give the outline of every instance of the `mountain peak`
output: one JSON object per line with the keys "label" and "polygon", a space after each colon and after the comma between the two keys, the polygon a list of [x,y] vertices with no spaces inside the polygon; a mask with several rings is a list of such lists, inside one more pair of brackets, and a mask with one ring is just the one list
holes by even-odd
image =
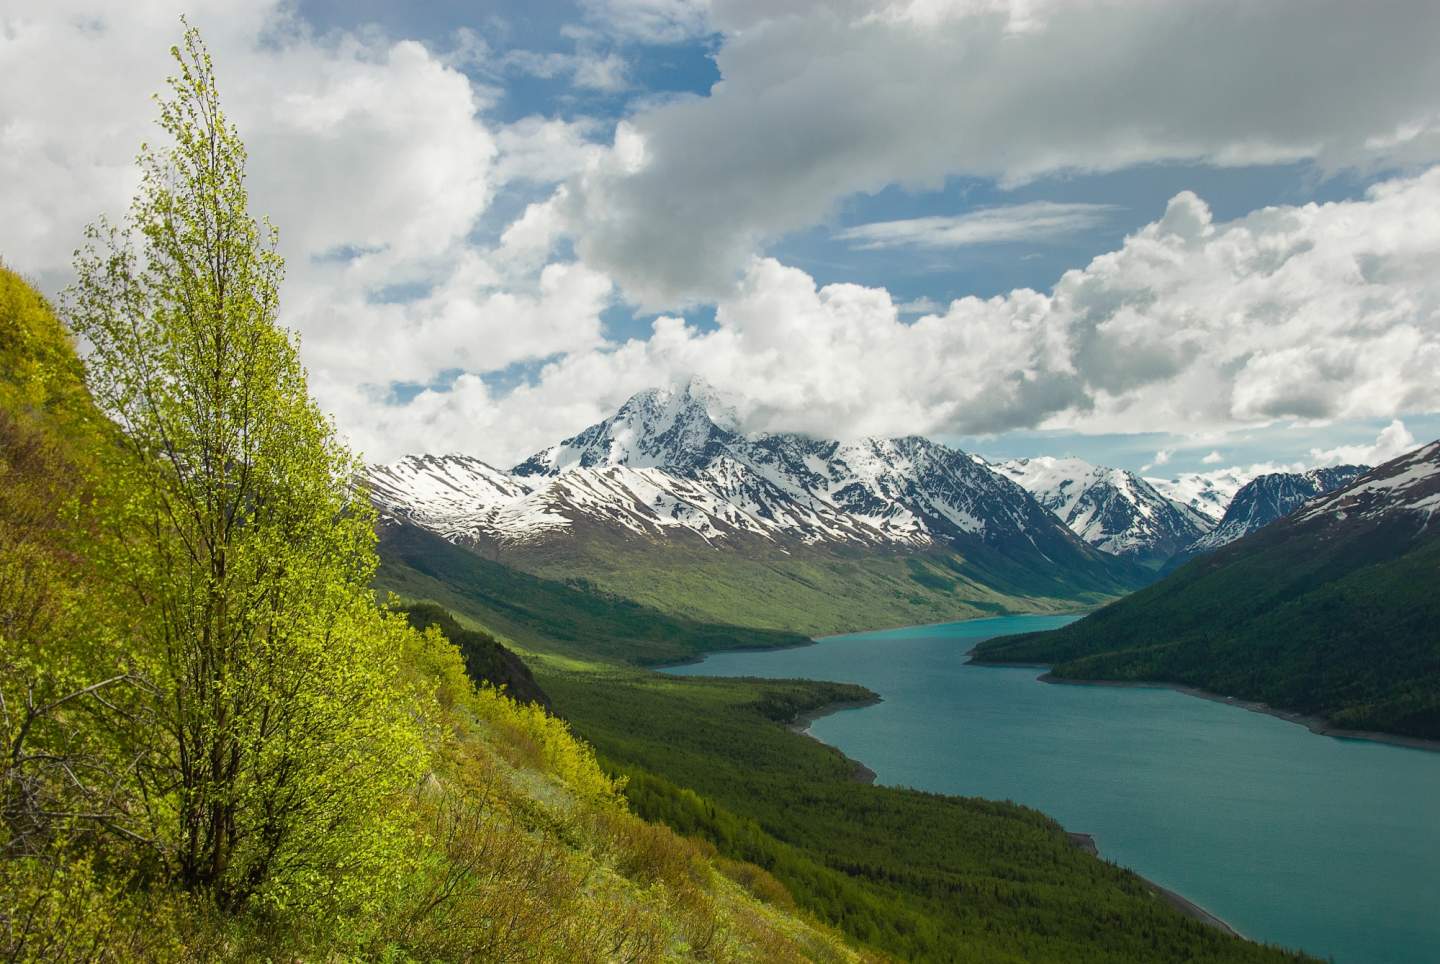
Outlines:
{"label": "mountain peak", "polygon": [[1294,512],[1308,501],[1349,485],[1368,470],[1366,466],[1342,465],[1314,469],[1304,472],[1279,472],[1262,474],[1249,481],[1236,492],[1218,525],[1210,532],[1197,539],[1187,552],[1206,552],[1219,548]]}
{"label": "mountain peak", "polygon": [[1023,487],[1081,538],[1107,552],[1157,564],[1201,535],[1207,527],[1207,519],[1186,505],[1176,502],[1130,471],[1095,465],[1077,457],[1040,456],[994,463],[991,467]]}
{"label": "mountain peak", "polygon": [[515,474],[525,476],[555,476],[573,469],[622,465],[634,468],[660,468],[684,474],[709,463],[735,435],[733,428],[738,421],[733,409],[705,381],[695,378],[674,385],[644,390],[631,396],[614,415],[531,457],[514,469]]}
{"label": "mountain peak", "polygon": [[642,413],[665,416],[698,420],[701,416],[728,431],[735,431],[740,421],[734,407],[724,396],[701,377],[693,376],[687,379],[664,386],[646,389],[634,394],[619,407],[615,416]]}

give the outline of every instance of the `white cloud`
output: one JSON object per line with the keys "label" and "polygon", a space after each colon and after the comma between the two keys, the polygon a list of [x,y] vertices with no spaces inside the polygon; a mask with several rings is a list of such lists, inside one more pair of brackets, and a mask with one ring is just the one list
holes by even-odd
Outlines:
{"label": "white cloud", "polygon": [[[281,320],[302,333],[304,355],[319,400],[367,447],[388,451],[411,444],[403,437],[380,438],[371,429],[391,381],[430,382],[442,370],[495,370],[517,362],[594,349],[602,342],[600,315],[612,298],[609,278],[579,263],[547,263],[558,235],[557,198],[528,207],[493,248],[477,247],[471,235],[499,187],[509,181],[554,182],[587,163],[583,123],[528,121],[497,130],[484,120],[488,96],[447,60],[417,43],[372,34],[312,36],[282,2],[238,4],[201,0],[184,4],[215,55],[223,102],[248,145],[251,210],[276,220],[288,266]],[[120,11],[99,0],[61,0],[43,5],[0,6],[0,252],[10,265],[37,278],[53,295],[68,280],[70,253],[97,215],[121,216],[137,184],[132,160],[142,141],[155,138],[153,94],[172,70],[167,48],[180,37],[179,2],[137,2]],[[55,71],[55,63],[85,64],[85,70]]]}
{"label": "white cloud", "polygon": [[854,242],[853,247],[867,250],[912,246],[931,248],[947,248],[1009,242],[1042,242],[1090,229],[1102,223],[1116,209],[1114,205],[1038,201],[1014,205],[978,209],[959,216],[932,216],[862,224],[836,232],[837,239]]}
{"label": "white cloud", "polygon": [[1397,419],[1382,429],[1373,444],[1344,446],[1328,449],[1311,449],[1310,454],[1311,463],[1318,466],[1344,464],[1354,464],[1378,466],[1412,450],[1419,446],[1417,440],[1401,421]]}
{"label": "white cloud", "polygon": [[1213,450],[1201,459],[1202,464],[1209,465],[1213,465],[1221,463],[1224,459],[1222,453],[1217,450]]}
{"label": "white cloud", "polygon": [[[1389,37],[1391,70],[1334,88],[1324,71],[1285,60],[1306,38],[1342,28],[1350,7],[1336,3],[1290,19],[1302,37],[1279,44],[1274,20],[1292,1],[1234,9],[1256,36],[1214,38],[1214,17],[1187,19],[1167,5],[1100,4],[1077,15],[1045,5],[911,3],[877,19],[857,0],[825,6],[722,3],[703,15],[706,28],[749,26],[720,53],[727,81],[712,97],[648,110],[617,126],[612,145],[597,149],[592,122],[534,117],[506,126],[487,121],[490,94],[428,48],[375,35],[314,37],[287,15],[288,6],[196,0],[188,5],[214,50],[225,101],[251,148],[252,206],[278,221],[290,271],[282,299],[285,322],[299,329],[319,399],[372,457],[458,448],[504,463],[586,425],[636,390],[695,373],[735,394],[747,426],[828,434],[986,434],[1020,427],[1200,435],[1283,419],[1388,418],[1440,408],[1440,168],[1380,184],[1359,201],[1270,208],[1220,224],[1198,196],[1182,192],[1153,223],[1043,292],[898,305],[884,288],[817,284],[807,273],[752,253],[764,237],[824,212],[837,195],[890,182],[924,183],[955,167],[1015,178],[1065,165],[1100,168],[1171,155],[1223,162],[1262,155],[1259,133],[1330,163],[1423,156],[1427,127],[1389,147],[1364,145],[1411,115],[1431,65],[1417,25],[1397,39],[1387,17],[1357,14],[1350,36],[1357,65]],[[151,94],[168,71],[165,38],[178,38],[177,2],[134,2],[118,17],[100,0],[63,0],[18,11],[0,3],[0,255],[56,290],[84,224],[102,212],[119,214],[134,188],[133,152],[153,132]],[[644,294],[719,284],[714,327],[661,316],[649,338],[607,343],[600,314],[613,302],[616,275]],[[475,241],[474,231],[504,186],[537,198],[492,243]],[[1277,51],[1275,91],[1244,97],[1255,80],[1235,65],[1251,47]],[[533,380],[502,394],[480,374],[543,361]],[[637,25],[702,6],[632,0]],[[988,101],[936,73],[947,56],[959,85],[987,62]],[[567,231],[578,230],[581,261],[555,261]],[[393,405],[391,381],[438,386]],[[1275,104],[1284,99],[1300,116],[1276,121]],[[931,33],[934,50],[916,49],[917,30]],[[1331,98],[1328,122],[1308,106]],[[1204,44],[1219,61],[1200,72]],[[791,15],[807,12],[814,38]],[[1139,79],[1131,60],[1157,69]]]}
{"label": "white cloud", "polygon": [[703,36],[711,31],[710,18],[711,0],[580,0],[587,19],[596,29],[624,39],[654,44],[672,44]]}
{"label": "white cloud", "polygon": [[[820,287],[802,270],[758,258],[717,308],[715,330],[700,330],[677,318],[660,318],[650,339],[563,356],[545,367],[533,385],[491,403],[523,423],[542,407],[599,416],[637,389],[696,373],[733,393],[747,428],[809,431],[824,435],[891,434],[976,435],[1029,427],[1097,432],[1160,432],[1216,439],[1229,430],[1290,419],[1356,419],[1440,409],[1440,275],[1440,167],[1420,176],[1381,183],[1362,200],[1265,209],[1231,222],[1215,222],[1203,201],[1187,191],[1172,199],[1162,216],[1083,268],[1066,272],[1050,295],[1024,289],[988,299],[963,298],[908,323],[886,290],[839,283]],[[508,438],[487,437],[487,451],[502,462],[545,440],[527,425]]]}
{"label": "white cloud", "polygon": [[945,306],[928,297],[921,297],[896,305],[897,313],[903,316],[909,316],[927,314],[936,314],[945,310]]}
{"label": "white cloud", "polygon": [[[1075,3],[795,0],[783,4],[716,0],[708,18],[726,37],[715,58],[724,79],[705,97],[685,99],[635,113],[624,136],[638,142],[640,162],[596,166],[577,186],[573,214],[583,256],[648,305],[663,306],[724,294],[756,250],[775,237],[823,220],[842,197],[887,186],[936,187],[951,175],[991,177],[1011,184],[1062,171],[1108,171],[1164,160],[1236,165],[1312,160],[1326,170],[1349,166],[1424,164],[1440,159],[1440,118],[1432,91],[1440,88],[1440,5],[1422,0],[1376,6],[1341,0],[1295,0],[1150,3],[1142,0],[1085,0]],[[1333,52],[1336,37],[1345,38],[1343,55]]]}
{"label": "white cloud", "polygon": [[496,165],[496,179],[506,183],[522,183],[549,184],[567,179],[599,161],[605,149],[591,140],[600,128],[596,122],[583,118],[567,120],[537,116],[528,116],[501,128],[496,133],[499,156]]}
{"label": "white cloud", "polygon": [[622,57],[612,52],[603,55],[581,56],[575,66],[573,77],[575,85],[581,88],[609,92],[623,90],[630,86],[628,62]]}
{"label": "white cloud", "polygon": [[508,52],[498,60],[498,65],[511,70],[545,79],[552,79],[568,75],[576,88],[608,92],[621,91],[629,86],[629,65],[623,57],[614,52],[600,53],[583,49],[575,53],[517,50]]}
{"label": "white cloud", "polygon": [[1141,471],[1149,471],[1157,467],[1164,466],[1170,462],[1174,451],[1170,449],[1161,449],[1155,453],[1150,462],[1142,467]]}

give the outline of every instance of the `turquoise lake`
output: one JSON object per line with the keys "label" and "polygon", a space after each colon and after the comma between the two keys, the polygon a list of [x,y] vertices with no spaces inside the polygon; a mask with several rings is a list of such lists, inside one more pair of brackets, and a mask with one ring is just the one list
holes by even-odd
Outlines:
{"label": "turquoise lake", "polygon": [[874,770],[880,783],[1015,801],[1046,811],[1070,830],[1093,834],[1102,855],[1190,898],[1252,939],[1293,947],[1345,964],[1433,964],[1440,961],[1440,753],[1316,735],[1294,723],[1164,689],[1053,685],[1037,682],[1038,669],[967,666],[967,653],[981,638],[1062,626],[1075,616],[1014,616],[825,638],[813,646],[777,651],[724,653],[667,672],[689,675],[807,678],[861,683],[884,697],[880,705],[836,712],[812,723],[810,733]]}

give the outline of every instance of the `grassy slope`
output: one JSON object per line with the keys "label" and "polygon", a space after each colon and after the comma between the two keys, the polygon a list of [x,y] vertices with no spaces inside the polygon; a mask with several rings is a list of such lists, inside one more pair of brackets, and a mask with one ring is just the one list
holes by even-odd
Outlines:
{"label": "grassy slope", "polygon": [[[0,823],[0,959],[22,961],[482,960],[657,961],[708,955],[715,959],[865,961],[876,957],[796,909],[788,893],[763,871],[720,857],[712,847],[635,817],[585,746],[559,721],[487,690],[474,691],[466,672],[524,674],[491,641],[422,612],[418,621],[451,630],[459,649],[417,643],[404,672],[419,695],[433,692],[434,756],[425,784],[399,800],[415,830],[387,870],[385,899],[367,905],[358,919],[343,914],[322,919],[269,906],[257,913],[227,913],[152,878],[139,887],[128,875],[134,855],[121,836],[58,840],[36,850],[15,846],[10,827]],[[44,703],[52,676],[94,672],[71,647],[49,645],[86,618],[91,573],[66,549],[71,513],[84,519],[87,506],[68,504],[114,437],[88,396],[68,334],[41,295],[0,263],[0,668],[6,696],[15,698],[25,672]],[[9,753],[14,727],[3,736],[0,790],[45,789],[34,777],[22,784]],[[83,730],[67,726],[61,751],[83,741]],[[43,718],[29,738],[47,740]]]}
{"label": "grassy slope", "polygon": [[980,646],[986,660],[1053,663],[1056,676],[1078,679],[1145,680],[1179,683],[1326,718],[1338,726],[1440,739],[1440,565],[1440,532],[1416,538],[1413,523],[1401,521],[1339,537],[1313,538],[1302,528],[1279,523],[1185,566],[1162,581],[1059,631],[1002,639]]}
{"label": "grassy slope", "polygon": [[475,553],[554,580],[585,583],[654,608],[707,622],[793,631],[816,635],[898,625],[909,625],[1015,612],[1056,612],[1101,604],[1153,580],[1151,571],[1076,543],[1050,548],[1065,553],[1066,564],[1035,571],[1035,552],[1014,557],[978,542],[966,548],[925,552],[820,550],[795,547],[786,552],[759,540],[736,551],[718,551],[701,542],[676,539],[664,542],[582,526],[573,536],[530,547],[475,546]]}
{"label": "grassy slope", "polygon": [[406,598],[432,600],[526,645],[540,642],[591,658],[621,663],[656,664],[680,662],[718,649],[769,648],[807,643],[807,636],[773,630],[736,628],[656,611],[624,598],[588,591],[486,561],[432,534],[412,526],[386,525],[381,530],[382,586]]}
{"label": "grassy slope", "polygon": [[[399,540],[392,530],[382,547],[381,586],[409,596],[423,595],[452,606],[467,619],[503,634],[527,659],[559,710],[613,768],[630,776],[629,797],[640,813],[711,841],[723,854],[757,863],[781,878],[803,906],[862,940],[905,958],[997,961],[1285,960],[1281,953],[1229,938],[1176,914],[1136,876],[1074,849],[1056,823],[1026,807],[857,784],[854,764],[836,751],[787,730],[775,722],[828,702],[865,695],[859,688],[817,683],[667,677],[640,669],[633,662],[658,658],[656,632],[665,633],[664,650],[677,655],[733,645],[776,645],[795,638],[740,629],[727,639],[724,627],[684,621],[508,571],[418,532]],[[443,562],[422,573],[409,565],[432,554]],[[396,558],[395,546],[406,546],[408,556]],[[519,590],[519,605],[505,594]]]}

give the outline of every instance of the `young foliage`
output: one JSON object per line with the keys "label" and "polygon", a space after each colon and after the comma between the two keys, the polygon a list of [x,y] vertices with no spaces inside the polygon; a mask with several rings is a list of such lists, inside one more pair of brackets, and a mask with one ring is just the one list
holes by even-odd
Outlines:
{"label": "young foliage", "polygon": [[144,761],[138,769],[136,833],[148,840],[164,874],[231,907],[261,895],[276,903],[362,899],[346,890],[396,833],[386,800],[416,780],[423,764],[423,744],[405,692],[395,684],[402,620],[380,615],[365,588],[374,570],[373,510],[351,484],[358,466],[310,398],[294,337],[276,323],[282,267],[273,227],[261,228],[247,211],[244,146],[221,110],[213,65],[195,29],[188,29],[159,118],[171,146],[141,150],[142,184],[125,227],[94,226],[76,260],[77,281],[67,295],[67,320],[90,345],[89,382],[98,405],[120,428],[120,444],[98,475],[104,516],[92,552],[117,604],[129,617],[122,631],[149,699],[128,735]]}

